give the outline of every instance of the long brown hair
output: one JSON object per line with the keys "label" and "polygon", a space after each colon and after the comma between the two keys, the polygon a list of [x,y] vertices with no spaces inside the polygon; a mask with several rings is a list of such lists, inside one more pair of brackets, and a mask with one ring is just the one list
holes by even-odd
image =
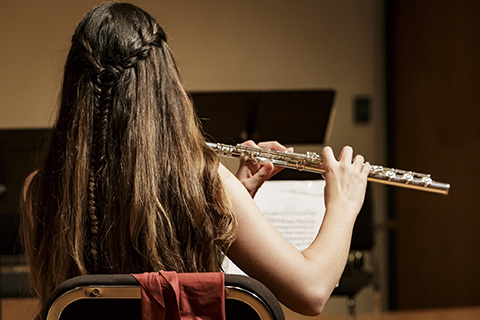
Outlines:
{"label": "long brown hair", "polygon": [[217,271],[221,268],[222,253],[234,239],[235,220],[218,174],[218,157],[206,146],[191,102],[182,85],[162,28],[146,12],[130,4],[108,3],[96,7],[85,15],[74,33],[65,68],[58,118],[54,126],[44,162],[35,176],[26,194],[22,227],[26,257],[31,270],[33,284],[42,300],[56,286],[71,276],[90,273],[126,273],[161,270],[173,270],[179,272],[194,272]]}

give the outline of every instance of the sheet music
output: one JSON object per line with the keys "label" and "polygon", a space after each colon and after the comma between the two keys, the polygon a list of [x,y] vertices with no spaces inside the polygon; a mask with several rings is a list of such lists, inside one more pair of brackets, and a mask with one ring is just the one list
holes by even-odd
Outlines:
{"label": "sheet music", "polygon": [[[254,199],[259,208],[274,227],[295,247],[301,251],[307,248],[313,241],[322,223],[325,212],[323,193],[325,184],[325,180],[309,180],[305,181],[293,180],[280,181],[266,181],[257,193]],[[226,257],[223,267],[225,272],[243,274],[243,272],[232,262]]]}

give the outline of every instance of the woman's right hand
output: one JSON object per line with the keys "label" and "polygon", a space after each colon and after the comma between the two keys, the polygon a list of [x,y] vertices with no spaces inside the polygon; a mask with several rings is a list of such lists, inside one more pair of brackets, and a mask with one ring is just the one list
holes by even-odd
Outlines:
{"label": "woman's right hand", "polygon": [[367,177],[370,171],[371,167],[369,163],[364,161],[363,156],[358,155],[353,158],[353,149],[347,145],[343,149],[337,161],[334,155],[332,148],[326,146],[323,150],[323,154],[325,161],[325,171],[324,176],[326,183],[324,194],[325,198],[325,204],[327,208],[331,207],[345,212],[353,212],[356,216],[361,208],[364,200],[367,182]]}

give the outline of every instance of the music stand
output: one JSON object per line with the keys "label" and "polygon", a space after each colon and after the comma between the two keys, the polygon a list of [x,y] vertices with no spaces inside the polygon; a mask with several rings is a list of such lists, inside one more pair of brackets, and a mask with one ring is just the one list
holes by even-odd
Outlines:
{"label": "music stand", "polygon": [[323,90],[299,90],[277,91],[242,91],[192,92],[191,96],[196,110],[201,120],[208,141],[230,144],[240,143],[249,139],[256,141],[268,141],[275,140],[287,145],[294,144],[324,144],[328,137],[330,120],[336,91],[329,89]]}

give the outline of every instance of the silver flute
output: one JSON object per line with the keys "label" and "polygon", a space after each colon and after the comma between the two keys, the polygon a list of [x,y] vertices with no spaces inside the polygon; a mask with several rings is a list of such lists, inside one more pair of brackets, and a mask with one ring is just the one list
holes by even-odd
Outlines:
{"label": "silver flute", "polygon": [[[325,172],[325,166],[324,159],[319,155],[313,152],[308,152],[305,154],[286,152],[262,148],[252,147],[239,144],[234,146],[226,144],[207,142],[207,145],[217,152],[221,156],[256,162],[270,162],[275,165],[291,169],[321,174]],[[433,181],[430,174],[416,173],[416,172],[384,167],[377,165],[371,165],[371,169],[367,180],[384,184],[448,195],[451,184]]]}

